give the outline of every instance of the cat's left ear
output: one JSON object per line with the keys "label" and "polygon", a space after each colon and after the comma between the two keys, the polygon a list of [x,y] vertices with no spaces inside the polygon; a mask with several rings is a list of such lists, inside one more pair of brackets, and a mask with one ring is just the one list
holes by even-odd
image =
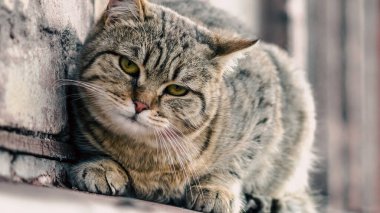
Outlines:
{"label": "cat's left ear", "polygon": [[108,6],[106,11],[104,15],[104,21],[106,25],[107,25],[114,22],[118,20],[124,20],[133,19],[136,21],[144,21],[147,11],[147,1],[145,0],[109,0]]}
{"label": "cat's left ear", "polygon": [[217,36],[216,38],[215,36],[215,45],[214,60],[218,61],[220,63],[227,65],[229,64],[243,55],[248,49],[256,44],[259,40],[260,39],[251,39],[253,40],[231,37],[233,38],[226,38],[221,36]]}

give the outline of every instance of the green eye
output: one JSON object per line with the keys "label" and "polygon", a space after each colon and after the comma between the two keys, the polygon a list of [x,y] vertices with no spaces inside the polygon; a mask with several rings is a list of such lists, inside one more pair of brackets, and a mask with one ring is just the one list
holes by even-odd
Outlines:
{"label": "green eye", "polygon": [[187,94],[189,90],[184,87],[174,84],[173,84],[166,87],[165,92],[168,94],[175,96],[183,96]]}
{"label": "green eye", "polygon": [[136,77],[138,76],[140,71],[138,66],[132,61],[125,57],[121,57],[120,60],[120,66],[124,72],[134,77]]}

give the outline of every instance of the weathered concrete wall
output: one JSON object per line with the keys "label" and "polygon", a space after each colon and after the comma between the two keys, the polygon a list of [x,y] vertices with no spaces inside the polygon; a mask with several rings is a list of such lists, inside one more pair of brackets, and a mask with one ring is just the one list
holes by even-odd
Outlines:
{"label": "weathered concrete wall", "polygon": [[71,158],[70,147],[67,140],[67,120],[66,89],[57,85],[57,80],[68,77],[74,72],[76,55],[94,21],[94,1],[90,0],[41,0],[37,1],[25,0],[0,0],[0,177],[15,181],[49,185],[64,181],[67,164],[63,161]]}
{"label": "weathered concrete wall", "polygon": [[69,164],[64,162],[31,156],[30,155],[16,154],[6,151],[0,149],[0,178],[1,178],[15,182],[30,183],[28,184],[51,186],[62,186],[66,184],[67,180],[67,171]]}
{"label": "weathered concrete wall", "polygon": [[83,40],[89,28],[93,22],[93,5],[91,0],[84,1],[66,0],[57,1],[43,0],[39,1],[19,0],[2,0],[0,4],[0,79],[0,126],[13,127],[51,134],[58,134],[66,127],[66,117],[64,89],[54,87],[57,79],[66,77],[71,70],[77,47]]}

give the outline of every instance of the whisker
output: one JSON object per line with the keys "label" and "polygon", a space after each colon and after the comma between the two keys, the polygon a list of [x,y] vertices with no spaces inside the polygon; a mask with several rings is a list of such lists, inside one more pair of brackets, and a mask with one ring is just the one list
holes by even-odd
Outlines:
{"label": "whisker", "polygon": [[61,79],[57,82],[59,82],[63,85],[69,85],[81,87],[93,92],[97,95],[101,95],[106,98],[113,102],[116,105],[120,107],[121,106],[123,106],[122,101],[123,103],[123,100],[116,96],[112,94],[108,93],[103,89],[98,86],[95,85],[90,83],[81,81],[66,79]]}
{"label": "whisker", "polygon": [[161,142],[164,148],[164,149],[166,152],[170,162],[169,163],[169,169],[172,169],[172,171],[175,175],[176,170],[175,172],[174,161],[171,155],[170,156],[170,151],[168,147],[167,146],[167,145],[164,140],[164,138],[160,132],[158,130],[157,132],[158,134]]}
{"label": "whisker", "polygon": [[[184,142],[186,138],[186,136],[184,136],[181,131],[178,130],[178,132],[182,134],[183,136],[184,137],[180,137],[177,133],[177,132],[170,129],[167,129],[167,133],[168,133],[170,138],[174,139],[174,141],[181,150],[186,156],[188,162],[189,162],[193,159],[192,158],[189,153],[190,153],[190,150],[186,150],[186,147],[188,146],[184,146],[180,141],[177,140],[182,139]],[[200,183],[197,177],[199,177],[199,173],[198,173],[192,168],[191,164],[187,166],[192,177],[195,177],[193,178],[189,178],[189,180],[188,182],[190,186],[190,180],[194,178],[194,182],[195,186],[200,186]],[[194,188],[198,189],[199,194],[203,197],[204,196],[202,191],[200,190],[199,192],[200,187],[196,187]],[[188,145],[194,145],[188,142],[187,142]],[[188,173],[187,176],[189,177]],[[191,193],[191,190],[190,191]]]}
{"label": "whisker", "polygon": [[[182,169],[181,170],[185,176],[185,183],[189,185],[192,178],[187,172],[187,170],[188,166],[184,166],[186,165],[182,160],[178,152],[174,146],[176,145],[172,143],[176,143],[170,135],[167,135],[170,137],[167,137],[169,143],[168,143],[172,148],[174,151],[174,155],[175,153],[176,158]],[[192,196],[192,192],[190,190],[190,192]],[[191,171],[192,170],[188,171],[191,172]],[[193,175],[192,172],[191,175]],[[178,147],[178,144],[177,145]]]}

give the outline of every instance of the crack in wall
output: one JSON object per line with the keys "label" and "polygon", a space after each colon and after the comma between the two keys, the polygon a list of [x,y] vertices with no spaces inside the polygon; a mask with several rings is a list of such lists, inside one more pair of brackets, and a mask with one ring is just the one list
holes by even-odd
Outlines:
{"label": "crack in wall", "polygon": [[21,128],[17,128],[6,126],[0,126],[0,131],[5,131],[11,133],[19,134],[20,135],[33,137],[38,138],[44,140],[48,139],[49,140],[61,141],[59,140],[65,135],[64,133],[52,134],[35,131],[33,131]]}

